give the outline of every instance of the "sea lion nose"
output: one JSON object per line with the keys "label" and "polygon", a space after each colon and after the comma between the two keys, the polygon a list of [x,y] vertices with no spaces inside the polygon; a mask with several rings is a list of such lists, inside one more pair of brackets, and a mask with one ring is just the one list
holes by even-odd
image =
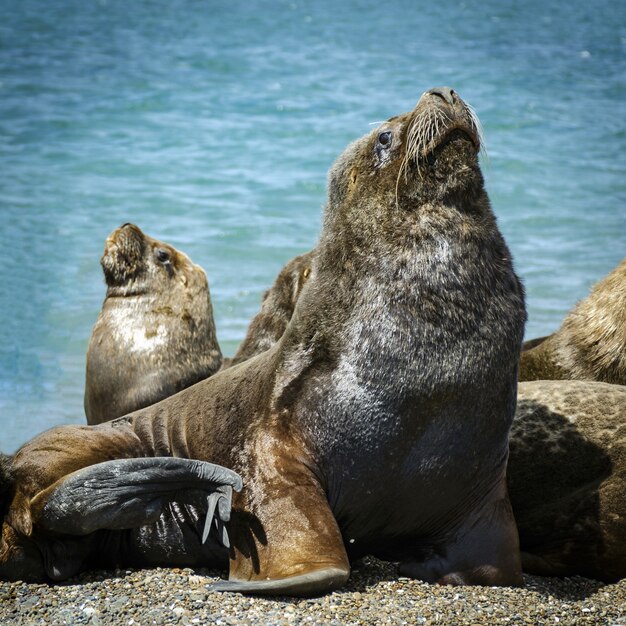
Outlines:
{"label": "sea lion nose", "polygon": [[441,97],[449,104],[451,105],[455,104],[457,96],[454,90],[448,87],[436,87],[426,92],[429,94]]}

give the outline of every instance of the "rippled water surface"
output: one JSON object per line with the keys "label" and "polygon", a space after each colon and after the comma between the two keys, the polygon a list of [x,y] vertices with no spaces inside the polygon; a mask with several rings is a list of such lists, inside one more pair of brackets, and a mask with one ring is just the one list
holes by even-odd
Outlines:
{"label": "rippled water surface", "polygon": [[84,422],[82,403],[86,346],[105,293],[99,262],[105,236],[122,222],[133,221],[148,233],[180,248],[206,269],[210,281],[220,341],[226,354],[233,353],[267,286],[287,259],[312,247],[318,237],[327,169],[348,142],[370,130],[370,124],[411,108],[423,90],[435,85],[451,85],[476,108],[484,125],[489,158],[483,161],[489,193],[528,293],[528,337],[552,332],[571,305],[626,254],[626,6],[622,0],[548,2],[373,2],[367,1],[319,2],[64,1],[0,0],[0,238],[4,260],[0,265],[0,408],[3,424],[0,449],[8,452],[38,431],[61,422]]}

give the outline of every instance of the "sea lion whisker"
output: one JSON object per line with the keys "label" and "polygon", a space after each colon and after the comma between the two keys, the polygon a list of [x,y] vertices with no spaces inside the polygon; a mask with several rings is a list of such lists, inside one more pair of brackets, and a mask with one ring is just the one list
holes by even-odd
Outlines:
{"label": "sea lion whisker", "polygon": [[432,122],[429,116],[423,115],[419,115],[414,120],[407,133],[405,154],[400,165],[398,180],[396,186],[396,204],[397,202],[397,192],[400,176],[404,174],[405,184],[407,181],[407,173],[409,160],[415,161],[418,175],[422,178],[422,173],[419,164],[418,158],[424,143],[423,138]]}
{"label": "sea lion whisker", "polygon": [[464,108],[467,114],[470,119],[470,123],[479,143],[479,149],[485,156],[488,161],[488,156],[484,136],[484,132],[479,118],[474,108],[468,103],[464,102]]}

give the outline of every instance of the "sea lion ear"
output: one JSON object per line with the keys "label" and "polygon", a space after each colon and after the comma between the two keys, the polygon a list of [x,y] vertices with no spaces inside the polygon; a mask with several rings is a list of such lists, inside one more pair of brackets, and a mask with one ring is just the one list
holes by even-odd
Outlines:
{"label": "sea lion ear", "polygon": [[[86,535],[100,529],[119,530],[133,528],[156,521],[167,502],[188,500],[190,492],[206,494],[209,498],[209,508],[217,502],[216,522],[218,526],[230,518],[230,500],[233,489],[239,491],[242,487],[242,480],[238,474],[221,466],[195,460],[166,457],[136,458],[107,461],[83,468],[66,476],[35,496],[30,503],[34,522],[44,530],[67,535]],[[207,519],[209,527],[212,520]]]}

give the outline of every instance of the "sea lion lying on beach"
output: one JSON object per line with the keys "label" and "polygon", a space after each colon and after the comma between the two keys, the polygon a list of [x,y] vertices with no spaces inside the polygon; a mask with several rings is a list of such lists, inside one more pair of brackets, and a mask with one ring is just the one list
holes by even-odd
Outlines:
{"label": "sea lion lying on beach", "polygon": [[[25,445],[10,462],[9,496],[3,502],[8,539],[0,574],[14,578],[13,561],[20,541],[49,556],[50,529],[71,528],[90,544],[72,569],[79,571],[122,527],[114,512],[127,509],[122,494],[104,515],[84,517],[92,505],[88,499],[73,497],[103,477],[99,493],[109,494],[107,483],[123,480],[118,459],[141,457],[152,469],[172,460],[197,459],[229,467],[243,477],[243,490],[234,496],[230,524],[230,576],[220,589],[255,593],[312,595],[342,586],[349,575],[349,558],[369,553],[402,560],[401,573],[428,581],[458,584],[521,585],[518,539],[505,482],[509,430],[515,409],[517,368],[525,318],[523,291],[489,205],[478,163],[479,135],[476,119],[464,102],[449,88],[436,88],[424,94],[413,111],[392,118],[347,148],[331,170],[323,230],[310,274],[284,335],[273,348],[130,416],[94,427],[65,426],[46,432]],[[183,542],[185,555],[202,548],[201,536],[188,534]],[[39,557],[40,569],[54,573],[53,558]],[[161,501],[155,501],[148,513],[157,514]],[[32,526],[17,523],[29,513]],[[60,543],[73,546],[69,532]],[[122,524],[138,524],[138,514]],[[163,537],[164,557],[171,544]]]}
{"label": "sea lion lying on beach", "polygon": [[[523,569],[529,573],[552,576],[582,575],[612,583],[626,575],[626,387],[586,381],[538,381],[519,384],[516,416],[512,426],[508,470],[508,487],[520,535]],[[118,515],[109,509],[122,504],[148,522],[142,501],[162,499],[166,506],[158,524],[123,530],[103,530],[102,519],[96,520],[97,532],[70,534],[66,519],[52,519],[52,525],[63,524],[59,534],[46,529],[41,510],[37,515],[37,526],[32,527],[33,505],[41,496],[33,498],[16,490],[18,482],[15,467],[23,474],[40,474],[50,452],[31,453],[26,446],[20,459],[0,458],[0,502],[4,517],[0,547],[0,577],[25,580],[62,579],[89,567],[226,564],[227,554],[213,536],[202,546],[198,539],[206,530],[205,507],[178,504],[194,497],[193,487],[198,488],[198,475],[182,467],[160,469],[161,459],[138,459],[129,463],[156,461],[154,468],[126,468],[122,479],[107,489],[110,498],[99,500],[79,485],[76,489],[60,489],[60,493],[75,498],[80,491],[85,498],[85,510],[70,512],[71,519]],[[97,440],[98,451],[90,450],[86,456],[88,463],[117,456],[115,432],[108,431],[109,455],[100,454],[107,449]],[[150,483],[149,471],[161,472],[159,488]],[[53,440],[62,445],[70,439],[62,428],[58,430],[62,436]],[[190,487],[177,486],[168,490],[168,486],[182,477]],[[92,479],[98,479],[98,472],[111,464],[93,466]],[[235,475],[226,475],[232,487],[241,488]],[[78,435],[81,447],[88,441],[87,432]],[[199,490],[195,499],[201,503],[206,494]],[[212,488],[208,480],[199,489]],[[106,487],[106,475],[98,487]],[[42,484],[53,481],[53,477],[44,478]]]}
{"label": "sea lion lying on beach", "polygon": [[133,224],[124,224],[107,238],[101,262],[107,286],[107,293],[90,339],[87,357],[84,405],[88,423],[97,424],[153,404],[215,373],[221,365],[222,357],[216,334],[208,283],[204,271],[184,254],[168,244],[149,237]]}
{"label": "sea lion lying on beach", "polygon": [[520,361],[519,379],[523,381],[564,379],[591,380],[626,385],[626,258],[615,269],[593,287],[589,296],[578,303],[566,317],[558,331],[549,336],[525,342]]}

